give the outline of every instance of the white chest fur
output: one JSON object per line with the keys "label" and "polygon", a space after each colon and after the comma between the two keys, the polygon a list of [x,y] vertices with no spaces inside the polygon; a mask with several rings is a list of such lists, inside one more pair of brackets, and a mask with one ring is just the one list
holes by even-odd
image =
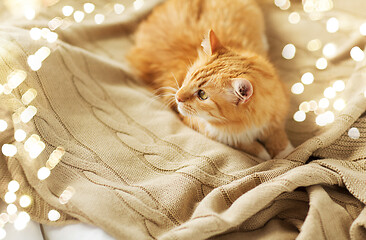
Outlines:
{"label": "white chest fur", "polygon": [[206,123],[206,129],[205,127],[206,134],[210,137],[215,139],[220,142],[233,146],[237,146],[241,144],[248,144],[254,141],[255,140],[261,135],[265,128],[264,127],[256,128],[258,127],[253,127],[244,131],[238,132],[230,132],[224,128],[217,128],[208,123]]}

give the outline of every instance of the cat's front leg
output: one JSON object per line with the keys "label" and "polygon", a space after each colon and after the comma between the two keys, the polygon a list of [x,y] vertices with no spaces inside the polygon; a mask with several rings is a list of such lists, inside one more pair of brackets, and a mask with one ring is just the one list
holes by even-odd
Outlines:
{"label": "cat's front leg", "polygon": [[237,148],[238,148],[249,154],[257,157],[264,160],[269,160],[273,158],[271,156],[264,147],[263,145],[256,141],[255,141],[251,143],[242,143],[238,144]]}
{"label": "cat's front leg", "polygon": [[259,139],[264,145],[270,155],[275,158],[283,158],[289,155],[293,150],[294,149],[291,143],[288,139],[287,135],[284,128],[282,127],[269,127],[263,134]]}

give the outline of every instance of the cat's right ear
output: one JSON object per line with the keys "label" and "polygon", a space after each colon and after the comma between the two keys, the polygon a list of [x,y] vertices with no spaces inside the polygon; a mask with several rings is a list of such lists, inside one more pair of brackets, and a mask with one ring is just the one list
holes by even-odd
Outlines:
{"label": "cat's right ear", "polygon": [[238,105],[240,103],[245,103],[249,101],[253,94],[253,87],[250,81],[246,79],[242,78],[235,78],[237,79],[233,79],[232,83],[233,91],[235,95],[237,98],[236,105]]}
{"label": "cat's right ear", "polygon": [[212,29],[211,29],[208,34],[208,36],[204,38],[203,42],[201,44],[205,53],[210,56],[218,52],[222,49],[224,49],[223,45],[220,42],[218,38]]}

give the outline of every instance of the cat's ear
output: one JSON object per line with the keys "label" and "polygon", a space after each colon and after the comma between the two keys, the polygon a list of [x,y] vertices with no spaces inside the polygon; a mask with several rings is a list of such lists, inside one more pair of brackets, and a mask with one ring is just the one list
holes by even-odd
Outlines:
{"label": "cat's ear", "polygon": [[250,81],[246,79],[242,78],[237,78],[232,80],[232,85],[234,92],[235,96],[238,98],[236,102],[237,105],[241,103],[245,103],[252,97],[253,93],[253,87]]}
{"label": "cat's ear", "polygon": [[208,55],[212,55],[216,53],[222,49],[224,49],[218,38],[212,29],[211,29],[208,34],[207,37],[206,36],[201,44],[201,45],[203,48],[204,52]]}

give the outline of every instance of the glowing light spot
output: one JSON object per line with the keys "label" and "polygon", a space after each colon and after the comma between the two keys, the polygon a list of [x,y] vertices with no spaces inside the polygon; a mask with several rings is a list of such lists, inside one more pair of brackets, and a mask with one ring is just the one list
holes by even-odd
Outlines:
{"label": "glowing light spot", "polygon": [[325,57],[330,58],[335,56],[337,52],[337,46],[333,43],[329,43],[325,45],[322,52]]}
{"label": "glowing light spot", "polygon": [[37,71],[41,68],[42,64],[40,60],[34,55],[30,55],[27,60],[29,66],[33,71]]}
{"label": "glowing light spot", "polygon": [[47,39],[48,34],[51,32],[50,29],[46,28],[42,28],[41,30],[41,34],[42,38]]}
{"label": "glowing light spot", "polygon": [[288,44],[283,48],[282,55],[284,58],[290,60],[288,59],[293,59],[295,57],[296,51],[296,47],[292,44]]}
{"label": "glowing light spot", "polygon": [[87,13],[92,13],[95,9],[95,5],[91,3],[85,3],[84,6],[84,11]]}
{"label": "glowing light spot", "polygon": [[30,206],[32,202],[31,198],[27,195],[22,195],[19,200],[19,203],[22,208],[26,208]]}
{"label": "glowing light spot", "polygon": [[302,102],[299,106],[299,110],[304,112],[306,113],[310,111],[310,104],[307,102]]}
{"label": "glowing light spot", "polygon": [[96,14],[94,19],[95,19],[96,24],[100,24],[104,22],[105,18],[106,17],[102,14]]}
{"label": "glowing light spot", "polygon": [[60,161],[63,156],[65,153],[65,149],[62,147],[56,147],[58,148],[51,153],[49,158],[46,163],[46,167],[52,170]]}
{"label": "glowing light spot", "polygon": [[47,179],[50,175],[51,171],[47,168],[45,167],[43,167],[39,169],[37,173],[37,175],[38,179],[42,181],[43,180]]}
{"label": "glowing light spot", "polygon": [[344,90],[345,88],[345,82],[342,80],[336,80],[338,81],[334,82],[333,87],[335,91],[340,92]]}
{"label": "glowing light spot", "polygon": [[340,111],[344,109],[346,105],[345,101],[342,99],[338,99],[334,102],[333,106],[335,110],[336,109],[338,111]]}
{"label": "glowing light spot", "polygon": [[320,99],[319,103],[319,107],[325,109],[329,107],[329,103],[330,104],[328,99],[327,98],[324,98]]}
{"label": "glowing light spot", "polygon": [[10,215],[12,215],[16,213],[18,209],[17,209],[16,205],[12,204],[9,204],[7,207],[7,213]]}
{"label": "glowing light spot", "polygon": [[60,217],[61,217],[59,212],[55,210],[50,210],[48,214],[48,219],[51,221],[56,221],[60,219]]}
{"label": "glowing light spot", "polygon": [[281,6],[278,7],[282,10],[288,10],[291,6],[291,2],[288,0],[286,0],[285,4]]}
{"label": "glowing light spot", "polygon": [[135,0],[133,4],[136,11],[137,10],[138,10],[142,8],[144,4],[144,0]]}
{"label": "glowing light spot", "polygon": [[41,62],[43,61],[50,55],[51,51],[48,47],[41,47],[34,55],[37,59],[37,60]]}
{"label": "glowing light spot", "polygon": [[63,19],[59,17],[57,17],[53,18],[53,19],[49,21],[48,26],[50,29],[50,30],[54,31],[55,30],[63,24]]}
{"label": "glowing light spot", "polygon": [[322,46],[322,42],[318,39],[314,39],[310,41],[309,41],[307,45],[307,49],[310,51],[315,51],[319,50]]}
{"label": "glowing light spot", "polygon": [[295,83],[292,87],[291,89],[292,93],[297,94],[302,94],[304,91],[304,85],[301,83]]}
{"label": "glowing light spot", "polygon": [[363,61],[365,57],[365,53],[358,47],[353,47],[350,52],[350,54],[353,60],[354,60],[358,62]]}
{"label": "glowing light spot", "polygon": [[329,87],[325,89],[324,92],[324,96],[329,99],[333,99],[336,95],[336,91],[333,89],[335,88]]}
{"label": "glowing light spot", "polygon": [[17,153],[17,149],[15,145],[9,144],[4,144],[2,147],[2,152],[5,156],[12,157]]}
{"label": "glowing light spot", "polygon": [[28,122],[34,117],[37,112],[37,109],[33,106],[29,106],[21,113],[20,118],[23,123],[27,123]]}
{"label": "glowing light spot", "polygon": [[360,26],[359,30],[361,34],[361,35],[366,36],[366,22],[364,23]]}
{"label": "glowing light spot", "polygon": [[0,119],[0,132],[2,132],[6,130],[8,126],[7,122],[4,120]]}
{"label": "glowing light spot", "polygon": [[324,126],[327,125],[327,120],[325,115],[324,113],[319,115],[316,117],[316,124],[320,126]]}
{"label": "glowing light spot", "polygon": [[18,231],[20,231],[26,228],[28,223],[29,223],[30,219],[30,217],[28,213],[24,212],[20,212],[14,222],[14,228]]}
{"label": "glowing light spot", "polygon": [[309,103],[310,109],[310,111],[315,111],[318,107],[317,102],[315,100],[311,100]]}
{"label": "glowing light spot", "polygon": [[324,0],[320,1],[317,1],[318,5],[317,7],[317,11],[321,12],[330,11],[333,7],[333,1],[331,0]]}
{"label": "glowing light spot", "polygon": [[308,72],[306,73],[304,73],[301,78],[302,83],[306,85],[312,84],[314,81],[314,75],[312,73]]}
{"label": "glowing light spot", "polygon": [[328,64],[327,60],[324,58],[319,58],[316,62],[316,68],[320,69],[318,70],[323,70],[327,68]]}
{"label": "glowing light spot", "polygon": [[348,136],[353,139],[359,139],[360,137],[360,133],[358,129],[354,127],[352,128],[348,131]]}
{"label": "glowing light spot", "polygon": [[286,5],[287,0],[274,0],[274,4],[278,7],[282,7],[282,6]]}
{"label": "glowing light spot", "polygon": [[24,149],[28,152],[30,152],[40,140],[40,137],[38,135],[34,134],[32,135],[28,138],[24,144]]}
{"label": "glowing light spot", "polygon": [[20,184],[15,180],[13,180],[9,182],[8,187],[9,192],[13,192],[14,193],[19,190],[20,186]]}
{"label": "glowing light spot", "polygon": [[27,135],[25,131],[21,129],[17,129],[14,133],[14,137],[17,142],[21,142],[25,140],[26,136]]}
{"label": "glowing light spot", "polygon": [[326,28],[329,33],[334,33],[338,31],[339,29],[339,22],[337,18],[331,17],[333,18],[331,18],[327,21]]}
{"label": "glowing light spot", "polygon": [[29,222],[31,220],[29,214],[23,211],[18,214],[18,218],[22,219],[22,221],[27,222]]}
{"label": "glowing light spot", "polygon": [[298,111],[294,114],[293,119],[297,122],[301,122],[305,121],[306,117],[306,113],[302,111]]}
{"label": "glowing light spot", "polygon": [[27,105],[34,100],[37,95],[37,91],[35,89],[31,88],[29,89],[23,94],[21,99],[23,103],[23,104]]}
{"label": "glowing light spot", "polygon": [[78,23],[79,23],[83,20],[85,16],[84,12],[80,11],[75,11],[74,14],[74,20]]}
{"label": "glowing light spot", "polygon": [[120,4],[116,3],[114,6],[114,10],[116,14],[120,14],[124,12],[125,8],[126,7],[122,4]]}
{"label": "glowing light spot", "polygon": [[62,204],[64,204],[68,203],[74,194],[75,193],[75,189],[73,188],[74,187],[68,186],[63,192],[60,196],[59,198],[59,202]]}
{"label": "glowing light spot", "polygon": [[58,38],[58,34],[54,32],[50,32],[47,36],[47,38],[46,38],[49,43],[51,43],[56,42]]}
{"label": "glowing light spot", "polygon": [[34,144],[32,148],[30,149],[29,154],[32,159],[34,159],[38,157],[44,149],[45,148],[45,144],[41,141],[39,141],[35,144]]}
{"label": "glowing light spot", "polygon": [[6,235],[7,234],[5,229],[1,228],[0,229],[0,240],[5,239]]}
{"label": "glowing light spot", "polygon": [[15,89],[17,87],[26,79],[27,75],[25,71],[21,70],[16,70],[9,74],[8,79],[8,85],[11,89]]}
{"label": "glowing light spot", "polygon": [[301,18],[298,12],[293,12],[289,15],[288,20],[291,24],[298,24],[300,22]]}
{"label": "glowing light spot", "polygon": [[33,20],[35,18],[36,12],[35,10],[31,8],[28,8],[24,10],[24,14],[25,18],[29,20]]}
{"label": "glowing light spot", "polygon": [[64,16],[71,16],[74,10],[75,9],[71,6],[65,6],[62,8],[62,12]]}
{"label": "glowing light spot", "polygon": [[36,28],[32,28],[29,33],[30,33],[30,37],[34,40],[39,40],[42,36],[42,30],[38,28],[34,27]]}
{"label": "glowing light spot", "polygon": [[0,96],[4,91],[4,87],[1,83],[0,86]]}
{"label": "glowing light spot", "polygon": [[4,199],[7,204],[14,203],[16,200],[16,194],[13,192],[7,192],[4,197]]}

